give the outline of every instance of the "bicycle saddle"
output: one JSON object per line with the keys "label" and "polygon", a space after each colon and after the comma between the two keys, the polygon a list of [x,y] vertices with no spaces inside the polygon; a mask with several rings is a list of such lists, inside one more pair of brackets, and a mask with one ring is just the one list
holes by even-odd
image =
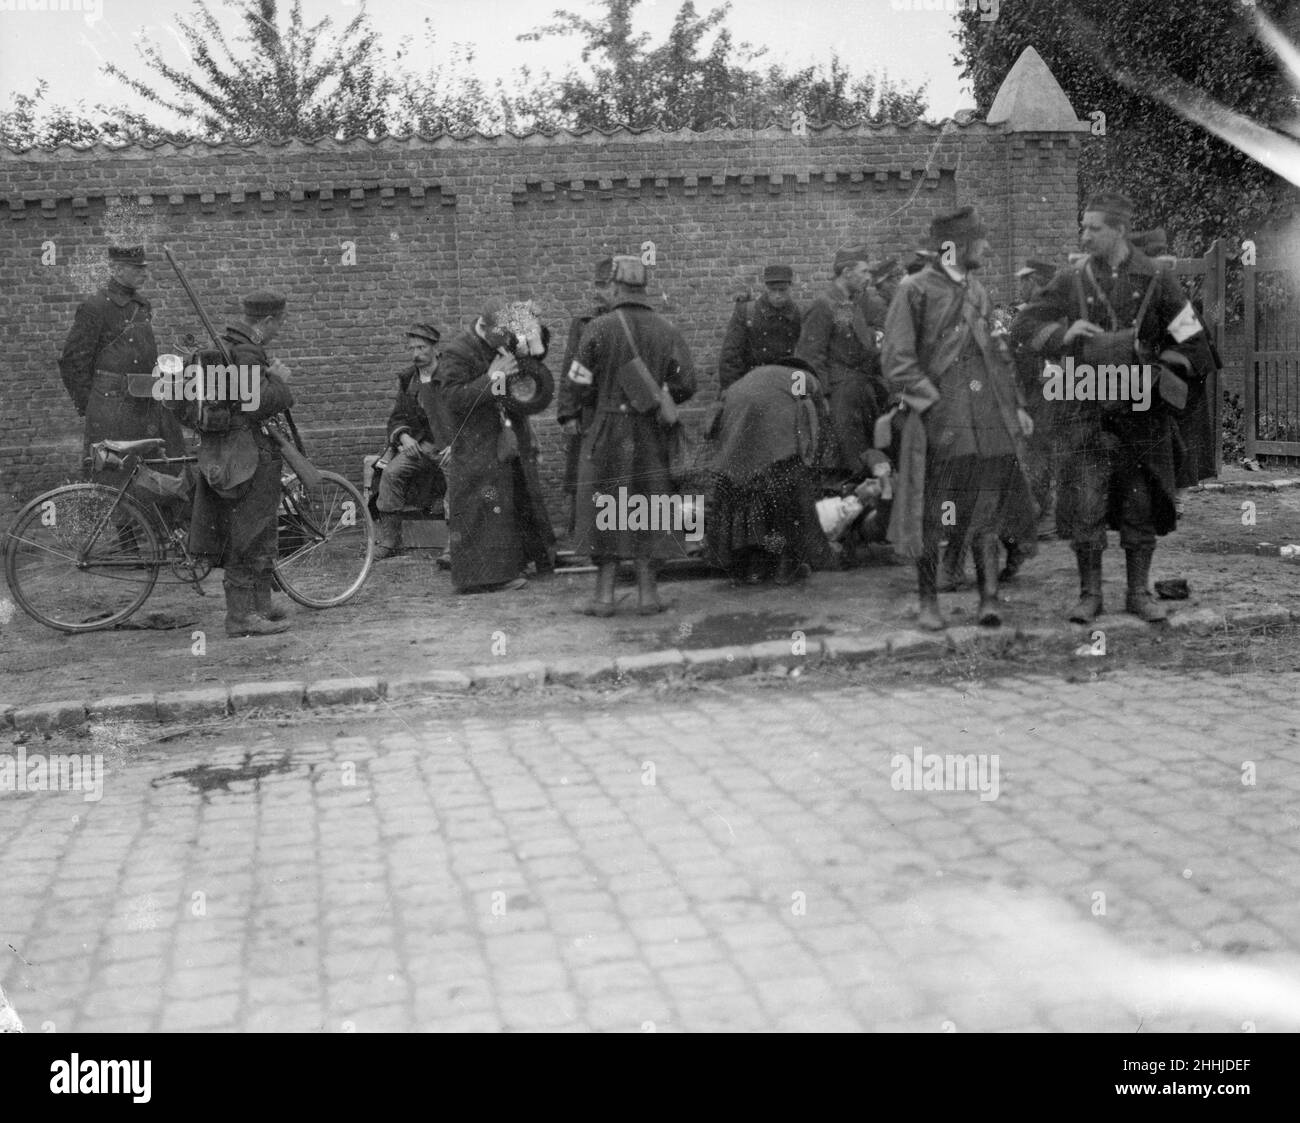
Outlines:
{"label": "bicycle saddle", "polygon": [[151,438],[129,441],[105,440],[99,443],[108,451],[120,456],[125,456],[133,454],[143,454],[153,452],[165,446],[165,439],[159,438]]}

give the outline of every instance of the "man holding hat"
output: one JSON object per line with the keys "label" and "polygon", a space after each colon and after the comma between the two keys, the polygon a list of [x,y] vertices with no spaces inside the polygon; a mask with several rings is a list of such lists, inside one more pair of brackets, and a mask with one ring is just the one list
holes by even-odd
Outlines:
{"label": "man holding hat", "polygon": [[[579,609],[590,616],[609,617],[615,614],[614,592],[619,559],[631,559],[635,562],[639,614],[652,615],[668,608],[658,597],[655,562],[680,554],[672,530],[651,519],[648,526],[619,512],[671,511],[675,488],[670,472],[670,440],[676,419],[676,405],[694,396],[696,379],[692,358],[681,331],[654,310],[647,296],[648,270],[637,256],[619,256],[614,259],[615,300],[610,312],[593,321],[583,334],[577,356],[565,374],[575,402],[594,417],[584,436],[579,471],[575,550],[593,559],[598,567],[595,597]],[[677,495],[677,511],[683,511],[683,497]]]}
{"label": "man holding hat", "polygon": [[604,257],[596,263],[593,278],[591,313],[575,316],[571,322],[561,367],[561,383],[557,392],[557,419],[566,438],[566,457],[563,489],[569,500],[568,531],[571,536],[575,531],[577,484],[582,438],[591,421],[590,410],[585,416],[574,395],[574,385],[562,374],[568,371],[576,355],[583,334],[590,322],[608,311],[614,299],[613,269],[614,261],[613,257]]}
{"label": "man holding hat", "polygon": [[764,293],[756,300],[746,296],[738,298],[721,347],[719,362],[720,389],[724,390],[756,367],[775,363],[793,353],[800,337],[802,313],[792,297],[793,270],[787,265],[767,265],[763,272]]}
{"label": "man holding hat", "polygon": [[265,348],[278,336],[286,319],[286,297],[262,290],[242,300],[242,320],[225,330],[222,339],[234,365],[248,368],[261,380],[255,409],[231,408],[229,431],[202,434],[198,455],[199,472],[190,535],[190,549],[224,568],[223,586],[226,598],[225,632],[232,637],[277,634],[288,630],[284,610],[271,603],[272,567],[278,551],[278,521],[283,463],[278,445],[262,423],[293,405],[289,370],[279,359],[271,360]]}
{"label": "man holding hat", "polygon": [[537,325],[539,354],[510,325],[514,306],[495,298],[487,301],[473,325],[453,337],[444,349],[432,386],[438,400],[430,411],[446,417],[449,454],[447,468],[452,585],[459,593],[517,590],[527,585],[523,570],[531,561],[540,575],[554,572],[554,537],[536,466],[536,446],[528,418],[545,410],[554,398],[554,381],[544,361],[549,332]]}
{"label": "man holding hat", "polygon": [[882,364],[891,389],[907,408],[889,536],[899,554],[917,560],[920,628],[936,631],[944,627],[938,604],[937,573],[941,538],[972,543],[979,587],[978,623],[998,627],[998,549],[1000,536],[1012,537],[1031,522],[1035,509],[1022,468],[1024,440],[1033,430],[1004,340],[992,334],[992,307],[985,288],[972,274],[982,266],[989,247],[984,227],[972,206],[935,218],[929,232],[935,257],[921,272],[903,278],[886,322]]}
{"label": "man holding hat", "polygon": [[402,551],[402,523],[395,513],[409,507],[425,508],[445,495],[447,485],[437,461],[449,442],[449,434],[435,431],[434,420],[442,420],[439,429],[446,430],[445,419],[429,417],[420,396],[436,410],[436,394],[431,399],[429,391],[438,363],[436,347],[441,335],[431,323],[417,322],[406,331],[412,363],[399,373],[395,403],[387,424],[389,447],[386,466],[380,478],[376,507],[380,513],[376,557],[382,559],[397,556]]}
{"label": "man holding hat", "polygon": [[[79,306],[59,360],[60,374],[79,416],[86,418],[82,457],[89,457],[90,445],[104,439],[131,440],[161,437],[167,441],[167,454],[174,457],[185,454],[179,420],[152,396],[152,375],[158,355],[152,326],[150,302],[136,291],[149,275],[143,246],[109,248],[110,280]],[[121,476],[119,471],[98,473],[95,479],[110,485]]]}
{"label": "man holding hat", "polygon": [[1058,274],[1017,317],[1011,330],[1015,341],[1043,359],[1152,376],[1157,385],[1147,384],[1146,408],[1134,409],[1138,402],[1097,400],[1092,395],[1056,402],[1058,473],[1057,527],[1073,543],[1080,577],[1080,598],[1068,619],[1087,625],[1103,611],[1102,566],[1108,526],[1118,530],[1126,556],[1127,611],[1150,623],[1166,620],[1165,608],[1149,595],[1150,568],[1157,537],[1175,530],[1176,412],[1190,382],[1202,381],[1213,363],[1204,329],[1175,277],[1130,244],[1133,203],[1123,195],[1105,191],[1089,200],[1080,225],[1080,258]]}
{"label": "man holding hat", "polygon": [[882,381],[876,335],[857,299],[870,282],[869,247],[861,245],[839,250],[833,259],[833,281],[826,291],[811,304],[805,314],[795,356],[813,365],[827,393],[835,447],[828,469],[841,478],[861,472],[864,456],[873,446],[875,420],[884,410],[886,394]]}

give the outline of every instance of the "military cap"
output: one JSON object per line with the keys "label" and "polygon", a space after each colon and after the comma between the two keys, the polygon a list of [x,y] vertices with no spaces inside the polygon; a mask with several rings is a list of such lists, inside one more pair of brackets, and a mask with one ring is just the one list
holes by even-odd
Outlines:
{"label": "military cap", "polygon": [[1017,271],[1016,276],[1019,280],[1031,276],[1049,279],[1056,274],[1057,267],[1051,263],[1036,259],[1028,259],[1023,267]]}
{"label": "military cap", "polygon": [[902,268],[897,258],[889,258],[871,268],[871,276],[874,282],[879,282],[897,273],[902,273]]}
{"label": "military cap", "polygon": [[1168,252],[1168,242],[1165,228],[1156,228],[1149,231],[1139,232],[1131,234],[1129,239],[1136,248],[1150,256],[1156,256]]}
{"label": "military cap", "polygon": [[1126,196],[1117,192],[1100,192],[1090,198],[1085,208],[1085,212],[1098,211],[1128,223],[1132,221],[1135,209],[1132,200]]}
{"label": "military cap", "polygon": [[110,262],[143,266],[147,264],[144,246],[111,246],[108,250],[108,257]]}
{"label": "military cap", "polygon": [[935,255],[932,251],[924,250],[918,250],[913,253],[906,267],[906,273],[910,275],[919,272],[928,264],[934,260]]}
{"label": "military cap", "polygon": [[648,275],[646,267],[639,257],[628,255],[620,255],[613,258],[613,280],[617,283],[633,288],[644,288],[648,282]]}
{"label": "military cap", "polygon": [[614,259],[611,257],[605,257],[596,262],[593,277],[594,284],[608,284],[613,280],[614,266]]}
{"label": "military cap", "polygon": [[930,225],[930,239],[936,244],[950,241],[957,243],[977,240],[985,236],[986,230],[972,205],[968,205],[934,218]]}
{"label": "military cap", "polygon": [[414,322],[406,332],[406,336],[423,339],[433,344],[437,344],[440,339],[440,332],[433,325],[426,322]]}
{"label": "military cap", "polygon": [[764,284],[782,283],[793,284],[793,271],[791,267],[786,265],[769,265],[764,268],[763,279]]}
{"label": "military cap", "polygon": [[833,261],[833,269],[837,274],[843,269],[858,262],[868,262],[870,257],[870,251],[868,245],[863,244],[855,246],[842,248],[835,253]]}
{"label": "military cap", "polygon": [[287,301],[285,296],[269,291],[263,290],[247,295],[242,301],[242,308],[244,315],[251,319],[260,319],[280,313],[285,309]]}

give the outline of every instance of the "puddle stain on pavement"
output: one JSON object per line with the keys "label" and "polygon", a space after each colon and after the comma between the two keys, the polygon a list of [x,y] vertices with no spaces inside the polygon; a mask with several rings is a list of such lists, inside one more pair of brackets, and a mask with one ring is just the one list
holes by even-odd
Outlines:
{"label": "puddle stain on pavement", "polygon": [[[170,780],[184,780],[206,800],[212,791],[221,791],[231,795],[230,784],[251,781],[256,783],[266,776],[290,772],[296,767],[286,754],[276,761],[253,764],[253,752],[244,753],[242,762],[236,766],[217,766],[205,763],[167,774],[151,781],[151,787],[156,788]],[[314,765],[307,765],[309,775],[314,769]]]}

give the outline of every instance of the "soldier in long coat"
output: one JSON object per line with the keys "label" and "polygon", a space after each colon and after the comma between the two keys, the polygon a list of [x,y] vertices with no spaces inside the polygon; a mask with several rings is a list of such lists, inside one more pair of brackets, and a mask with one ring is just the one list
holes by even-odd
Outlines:
{"label": "soldier in long coat", "polygon": [[978,623],[992,627],[1001,623],[997,597],[999,536],[1031,525],[1037,513],[1024,470],[1024,440],[1033,430],[1006,342],[991,333],[991,302],[981,283],[971,274],[982,265],[989,244],[974,207],[965,207],[933,220],[929,237],[938,256],[928,266],[902,280],[886,321],[883,361],[890,387],[907,408],[889,536],[900,554],[917,559],[920,628],[939,631],[944,625],[937,598],[939,543],[945,533],[972,542],[979,585]]}
{"label": "soldier in long coat", "polygon": [[269,356],[265,348],[281,332],[286,316],[286,298],[276,293],[257,292],[242,300],[243,321],[228,327],[222,337],[233,364],[254,369],[261,382],[255,410],[244,410],[241,405],[230,410],[231,429],[224,433],[200,433],[199,469],[190,534],[190,550],[225,568],[223,583],[227,608],[225,630],[229,636],[265,635],[286,632],[285,611],[272,603],[273,564],[278,551],[278,519],[283,461],[278,444],[260,423],[293,406],[288,367]]}
{"label": "soldier in long coat", "polygon": [[764,292],[755,300],[747,296],[738,299],[724,337],[719,359],[719,388],[724,390],[756,367],[776,363],[793,354],[801,333],[802,311],[790,295],[794,272],[788,265],[766,265],[763,274]]}
{"label": "soldier in long coat", "polygon": [[[108,252],[111,280],[79,306],[59,359],[60,374],[79,416],[85,419],[83,457],[89,457],[90,445],[102,440],[166,439],[169,456],[182,456],[185,450],[179,421],[150,392],[158,352],[152,325],[152,305],[137,290],[149,276],[144,247],[111,247]],[[121,470],[107,470],[95,475],[97,481],[112,485],[122,480]]]}
{"label": "soldier in long coat", "polygon": [[864,306],[857,300],[869,283],[868,248],[860,246],[838,251],[833,260],[834,279],[825,292],[810,305],[804,315],[801,333],[795,352],[798,358],[813,365],[826,388],[835,443],[827,470],[842,478],[861,472],[864,454],[873,447],[874,425],[885,406],[887,396],[882,379],[876,330],[869,324]]}
{"label": "soldier in long coat", "polygon": [[[1133,410],[1131,404],[1073,399],[1056,403],[1058,485],[1057,532],[1073,541],[1080,577],[1080,598],[1068,619],[1087,624],[1103,611],[1102,564],[1108,528],[1117,529],[1126,555],[1127,611],[1150,623],[1166,620],[1165,608],[1150,596],[1149,575],[1157,538],[1176,528],[1176,412],[1152,386],[1149,409]],[[1184,386],[1202,381],[1213,363],[1205,330],[1173,274],[1133,247],[1128,237],[1133,215],[1132,201],[1117,193],[1102,193],[1088,203],[1080,228],[1080,246],[1086,256],[1058,274],[1013,321],[1012,338],[1052,362],[1150,368],[1153,375],[1166,366]]]}
{"label": "soldier in long coat", "polygon": [[[456,335],[445,347],[430,390],[439,400],[428,408],[443,411],[450,429],[450,455],[447,468],[452,586],[461,593],[521,588],[527,583],[522,572],[531,561],[540,575],[553,572],[555,537],[546,508],[536,463],[538,452],[528,418],[546,409],[554,397],[554,380],[542,357],[517,353],[518,342],[503,325],[506,308],[501,300],[490,301],[472,326]],[[511,384],[519,377],[532,379],[532,396],[525,402]]]}
{"label": "soldier in long coat", "polygon": [[[578,503],[575,549],[592,557],[598,566],[596,596],[579,610],[602,618],[615,615],[614,590],[619,559],[635,560],[638,589],[638,613],[649,615],[667,608],[658,598],[654,561],[671,557],[679,551],[670,528],[609,524],[608,505],[614,495],[625,498],[625,511],[635,505],[667,505],[675,490],[670,473],[670,428],[664,416],[696,392],[695,368],[683,335],[672,323],[654,311],[646,295],[647,270],[638,257],[615,257],[616,298],[611,312],[594,321],[583,335],[577,358],[565,375],[580,406],[593,409],[594,419],[583,440],[577,497]],[[629,373],[638,356],[658,391],[656,395]]]}
{"label": "soldier in long coat", "polygon": [[557,407],[556,418],[566,438],[566,454],[563,489],[569,503],[567,522],[568,531],[571,536],[575,530],[577,484],[583,435],[591,423],[590,409],[586,413],[577,403],[572,391],[573,384],[563,377],[576,356],[583,333],[592,320],[608,312],[614,298],[613,271],[613,257],[605,257],[598,261],[593,274],[592,303],[591,311],[574,317],[571,322],[561,366],[561,381],[557,391]]}

